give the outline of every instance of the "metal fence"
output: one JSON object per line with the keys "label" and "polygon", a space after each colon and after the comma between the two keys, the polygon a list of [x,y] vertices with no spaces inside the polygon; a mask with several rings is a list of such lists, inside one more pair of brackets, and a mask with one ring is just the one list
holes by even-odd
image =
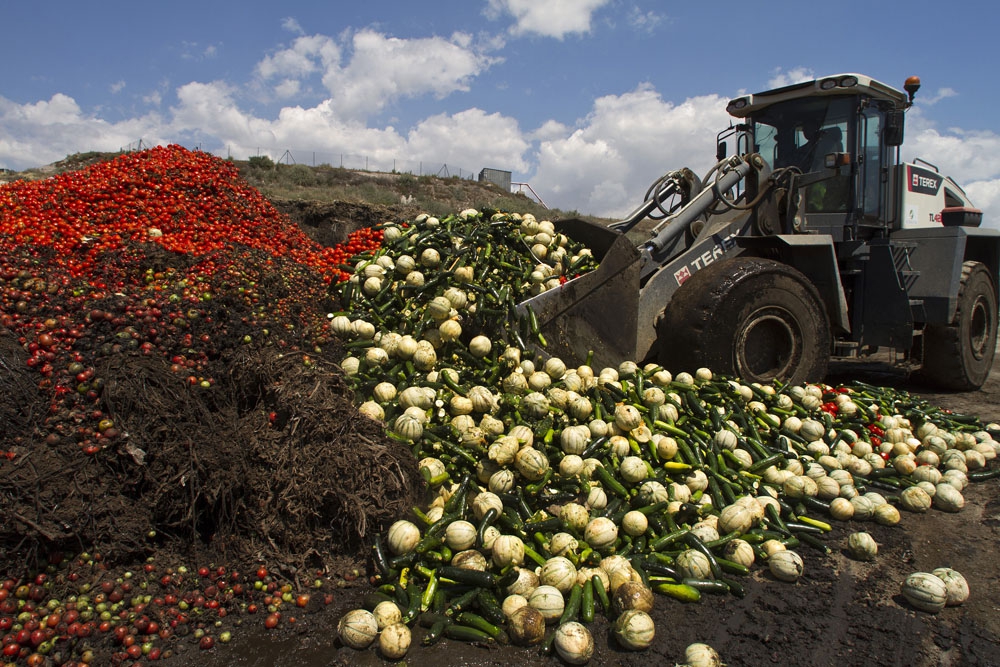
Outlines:
{"label": "metal fence", "polygon": [[[329,166],[362,171],[397,173],[407,173],[417,175],[430,175],[446,178],[456,178],[474,180],[479,172],[464,167],[443,162],[416,160],[401,158],[378,158],[363,154],[342,152],[314,151],[298,149],[258,147],[253,155],[233,155],[231,148],[227,146],[225,150],[225,157],[236,159],[265,156],[278,164],[304,164],[310,166]],[[150,143],[140,139],[123,147],[121,152],[131,152],[151,148]],[[186,147],[195,150],[202,150],[201,144]]]}
{"label": "metal fence", "polygon": [[392,158],[375,158],[364,154],[344,153],[326,153],[314,151],[296,151],[286,150],[276,155],[274,151],[259,151],[257,155],[266,155],[277,163],[294,164],[306,164],[310,166],[328,165],[348,169],[364,171],[398,173],[408,173],[416,175],[432,175],[445,178],[457,177],[463,179],[474,179],[477,172],[457,165],[441,162]]}

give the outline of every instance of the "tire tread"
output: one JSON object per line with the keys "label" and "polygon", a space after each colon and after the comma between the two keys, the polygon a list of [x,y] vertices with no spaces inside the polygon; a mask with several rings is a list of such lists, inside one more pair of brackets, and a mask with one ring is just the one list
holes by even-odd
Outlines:
{"label": "tire tread", "polygon": [[[972,279],[974,272],[981,271],[993,287],[989,273],[984,264],[974,261],[964,261],[962,268],[956,313],[953,321],[948,325],[929,324],[925,327],[923,344],[924,350],[923,365],[919,374],[923,380],[939,388],[961,391],[977,390],[982,385],[988,375],[988,369],[982,378],[972,377],[974,370],[967,367],[964,360],[961,322],[964,314],[962,310],[965,291]],[[996,337],[997,315],[994,311],[994,341]]]}

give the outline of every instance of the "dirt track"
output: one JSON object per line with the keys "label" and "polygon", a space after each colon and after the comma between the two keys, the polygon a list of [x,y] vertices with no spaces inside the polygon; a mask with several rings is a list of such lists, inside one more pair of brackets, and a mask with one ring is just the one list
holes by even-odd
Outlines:
{"label": "dirt track", "polygon": [[[608,621],[599,618],[591,627],[597,643],[593,665],[671,665],[682,660],[686,644],[703,640],[716,648],[730,667],[768,665],[931,667],[941,665],[1000,665],[1000,593],[995,574],[996,548],[1000,540],[1000,482],[993,479],[966,492],[967,507],[957,515],[933,511],[922,516],[905,513],[901,525],[892,529],[869,522],[837,525],[826,541],[836,552],[829,557],[801,547],[806,564],[804,577],[796,584],[780,583],[756,567],[744,598],[707,596],[699,603],[686,605],[658,595],[654,612],[657,634],[653,648],[641,653],[624,652],[611,640]],[[343,612],[359,604],[363,587],[343,591],[334,605],[289,636],[260,635],[221,650],[206,664],[255,666],[302,665],[385,665],[374,649],[360,652],[338,646],[334,639],[336,622]],[[895,385],[930,399],[935,404],[1000,423],[1000,370],[996,370],[981,391],[930,395],[884,366],[869,367],[864,375],[856,364],[835,365],[833,381],[842,373],[874,383]],[[967,577],[973,594],[963,606],[947,608],[936,616],[913,610],[901,598],[898,587],[908,573],[944,566],[954,567]],[[508,647],[483,648],[445,640],[430,649],[418,645],[422,630],[417,628],[407,665],[551,665],[559,662],[531,650]],[[848,533],[867,529],[880,545],[876,561],[864,564],[848,558],[843,551]]]}

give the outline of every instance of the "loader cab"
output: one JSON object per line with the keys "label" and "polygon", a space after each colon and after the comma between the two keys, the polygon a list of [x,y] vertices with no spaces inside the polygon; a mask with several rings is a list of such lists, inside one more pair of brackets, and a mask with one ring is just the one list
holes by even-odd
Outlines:
{"label": "loader cab", "polygon": [[[896,212],[889,204],[889,173],[897,158],[896,148],[902,141],[902,111],[906,106],[906,94],[862,75],[846,74],[801,83],[734,99],[729,103],[728,110],[733,115],[747,120],[748,143],[766,162],[772,175],[781,177],[788,190],[787,206],[781,209],[780,228],[787,232],[807,232],[829,234],[837,241],[884,234],[895,219]],[[752,197],[757,184],[749,183],[748,194]]]}

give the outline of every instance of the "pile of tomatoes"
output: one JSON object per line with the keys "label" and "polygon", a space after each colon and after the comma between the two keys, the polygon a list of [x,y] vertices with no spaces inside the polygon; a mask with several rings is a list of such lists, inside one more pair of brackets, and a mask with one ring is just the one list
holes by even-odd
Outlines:
{"label": "pile of tomatoes", "polygon": [[[102,274],[109,268],[101,266],[110,251],[118,251],[127,241],[156,243],[169,251],[202,257],[216,251],[238,246],[265,251],[276,257],[287,257],[297,263],[314,269],[328,282],[342,278],[340,267],[351,253],[352,247],[326,248],[311,241],[296,225],[280,214],[258,192],[242,183],[235,165],[202,152],[193,152],[176,145],[128,154],[77,172],[69,172],[39,181],[16,183],[0,189],[0,237],[3,249],[32,249],[52,269],[61,269],[75,277],[92,277],[97,267]],[[127,286],[130,267],[123,267],[118,276],[122,283],[104,286],[112,288]]]}
{"label": "pile of tomatoes", "polygon": [[[172,145],[130,154],[82,170],[32,182],[17,182],[0,186],[0,335],[21,349],[2,358],[4,371],[33,379],[32,390],[47,405],[26,405],[15,414],[32,415],[27,428],[7,428],[0,436],[0,483],[6,471],[31,469],[34,452],[57,447],[70,466],[74,456],[111,471],[127,434],[102,398],[106,380],[100,372],[116,354],[161,358],[181,383],[209,393],[237,350],[254,345],[313,351],[330,339],[326,313],[336,306],[336,284],[349,276],[342,269],[353,255],[379,248],[382,233],[362,228],[341,245],[328,248],[312,241],[256,191],[243,184],[233,163]],[[40,573],[0,577],[0,664],[82,664],[111,657],[113,663],[156,660],[176,645],[176,637],[191,636],[202,649],[229,640],[220,620],[236,612],[266,616],[266,628],[284,624],[309,607],[330,602],[320,587],[310,598],[262,570],[246,576],[214,566],[189,572],[148,563],[131,576],[111,578],[100,560],[83,555],[51,564]],[[148,452],[157,443],[142,442]]]}
{"label": "pile of tomatoes", "polygon": [[[85,455],[98,455],[121,431],[101,406],[103,379],[96,374],[97,359],[125,352],[163,356],[183,382],[210,390],[227,351],[246,343],[271,343],[296,350],[324,343],[325,306],[331,306],[331,285],[349,277],[342,269],[354,254],[379,248],[381,232],[361,228],[340,245],[328,248],[314,242],[256,191],[243,183],[234,164],[204,153],[170,145],[132,154],[39,181],[17,182],[0,188],[0,326],[15,335],[27,354],[26,365],[39,373],[39,388],[51,393],[49,415],[34,439],[54,445],[72,440]],[[31,438],[21,434],[6,450],[20,453],[31,445]]]}

